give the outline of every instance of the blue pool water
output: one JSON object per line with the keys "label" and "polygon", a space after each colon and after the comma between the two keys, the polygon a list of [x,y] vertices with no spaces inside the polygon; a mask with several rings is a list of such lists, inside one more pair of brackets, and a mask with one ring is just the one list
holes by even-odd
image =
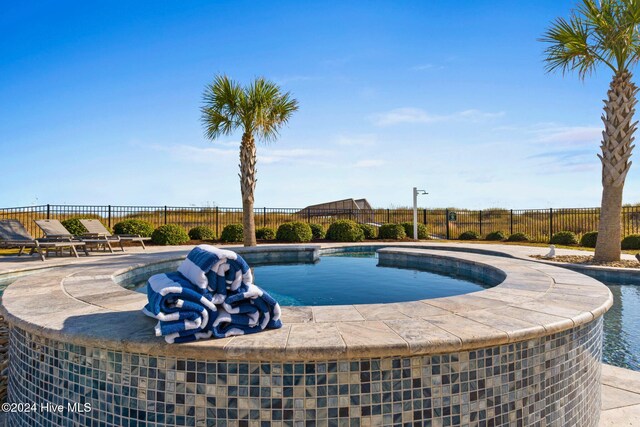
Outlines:
{"label": "blue pool water", "polygon": [[283,305],[290,306],[309,305],[340,305],[400,302],[457,295],[482,290],[483,285],[453,276],[449,276],[423,271],[377,266],[377,258],[375,252],[348,252],[321,256],[319,262],[315,264],[276,265],[258,266],[253,268],[255,283],[266,290]]}

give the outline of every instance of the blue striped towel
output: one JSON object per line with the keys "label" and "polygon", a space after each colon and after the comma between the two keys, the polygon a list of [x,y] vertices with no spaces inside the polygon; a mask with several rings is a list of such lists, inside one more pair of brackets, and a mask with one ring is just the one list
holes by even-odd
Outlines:
{"label": "blue striped towel", "polygon": [[168,343],[185,342],[205,338],[209,338],[212,334],[210,328],[212,323],[216,316],[217,308],[212,301],[212,295],[194,285],[181,274],[177,272],[155,275],[148,279],[147,292],[148,302],[143,309],[143,313],[158,320],[155,329],[156,336],[163,336]]}
{"label": "blue striped towel", "polygon": [[143,310],[145,314],[158,320],[155,330],[157,336],[164,336],[167,342],[186,342],[213,336],[218,338],[249,334],[282,327],[279,304],[265,291],[253,284],[253,277],[249,266],[241,256],[231,251],[220,249],[210,245],[199,245],[189,253],[176,272],[152,276],[148,283],[148,303]]}

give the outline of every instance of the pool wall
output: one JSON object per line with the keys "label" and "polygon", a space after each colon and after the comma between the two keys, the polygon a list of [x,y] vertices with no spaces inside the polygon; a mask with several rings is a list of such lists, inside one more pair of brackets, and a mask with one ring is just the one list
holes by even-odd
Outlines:
{"label": "pool wall", "polygon": [[130,353],[111,349],[80,346],[41,337],[18,328],[12,330],[10,392],[11,402],[47,402],[67,408],[69,402],[90,403],[91,411],[86,413],[66,411],[60,413],[38,411],[10,415],[10,425],[90,425],[94,420],[111,425],[175,425],[182,426],[209,425],[215,419],[216,426],[257,425],[285,425],[312,420],[318,425],[392,425],[428,420],[434,425],[537,425],[542,419],[550,426],[595,426],[599,415],[600,399],[600,361],[602,321],[536,339],[468,351],[425,356],[347,359],[320,361],[283,362],[223,360],[201,360]]}
{"label": "pool wall", "polygon": [[[602,345],[602,316],[611,304],[611,294],[605,286],[586,276],[543,264],[481,255],[405,249],[380,250],[380,261],[402,267],[429,267],[501,282],[493,288],[467,295],[403,303],[316,307],[283,307],[284,328],[253,335],[169,346],[150,332],[153,322],[138,312],[146,297],[122,288],[116,283],[163,269],[177,260],[146,256],[126,256],[89,267],[74,267],[19,279],[7,289],[3,311],[10,326],[9,402],[62,405],[62,411],[38,410],[8,413],[9,426],[69,425],[201,426],[377,426],[398,425],[469,426],[496,425],[597,426],[600,407],[600,373]],[[315,246],[298,255],[267,255],[272,262],[308,262],[318,256]],[[47,296],[47,305],[33,305],[34,298]],[[72,410],[74,404],[92,408],[86,412]],[[261,257],[254,252],[253,263]]]}

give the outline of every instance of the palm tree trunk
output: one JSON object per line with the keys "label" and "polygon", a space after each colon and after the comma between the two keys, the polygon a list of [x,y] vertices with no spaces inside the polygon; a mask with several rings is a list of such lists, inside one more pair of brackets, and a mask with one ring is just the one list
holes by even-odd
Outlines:
{"label": "palm tree trunk", "polygon": [[632,143],[634,139],[633,134],[636,129],[637,122],[631,123],[635,110],[637,88],[631,80],[631,74],[625,70],[615,75],[610,85],[602,119],[605,126],[601,148],[603,155],[598,155],[602,164],[602,182],[603,188],[597,241],[594,259],[603,262],[618,261],[620,257],[622,196],[625,179],[631,165],[629,158],[634,147]]}
{"label": "palm tree trunk", "polygon": [[256,181],[256,148],[254,138],[250,132],[243,133],[240,149],[240,178],[243,209],[243,238],[244,246],[256,246],[254,211],[254,193]]}

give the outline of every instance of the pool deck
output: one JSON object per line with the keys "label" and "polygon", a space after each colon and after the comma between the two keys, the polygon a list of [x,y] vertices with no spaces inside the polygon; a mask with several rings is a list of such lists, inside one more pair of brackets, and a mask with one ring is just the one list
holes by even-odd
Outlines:
{"label": "pool deck", "polygon": [[[640,372],[633,371],[603,364],[602,375],[603,394],[600,426],[631,426],[636,424],[640,418]],[[33,257],[0,256],[0,276],[20,274],[36,269],[66,266],[63,270],[67,268],[80,267],[95,268],[106,256],[115,260],[121,257],[116,255],[97,253],[93,254],[89,257],[82,257],[78,259],[68,257],[60,258],[53,257],[45,262],[40,261]],[[499,252],[515,258],[538,262],[530,258],[530,255],[543,255],[549,251],[544,247],[534,247],[503,245],[498,244],[484,245],[473,243],[466,243],[434,242],[428,241],[415,244],[410,242],[396,243],[388,243],[394,246],[436,246],[444,250],[469,249]],[[145,253],[150,254],[163,254],[163,256],[184,254],[191,246],[182,247],[148,247],[146,252],[139,248],[127,248],[126,255]],[[620,269],[601,267],[588,267],[592,269],[612,272],[625,271],[635,275],[640,275],[640,270]],[[577,250],[557,249],[557,255],[585,254],[585,252]],[[355,244],[322,244],[323,247],[353,246]],[[366,242],[364,246],[379,245],[387,245],[387,243]],[[635,259],[630,255],[623,255],[627,259]],[[557,262],[553,265],[562,265]],[[0,417],[0,426],[3,418]]]}

